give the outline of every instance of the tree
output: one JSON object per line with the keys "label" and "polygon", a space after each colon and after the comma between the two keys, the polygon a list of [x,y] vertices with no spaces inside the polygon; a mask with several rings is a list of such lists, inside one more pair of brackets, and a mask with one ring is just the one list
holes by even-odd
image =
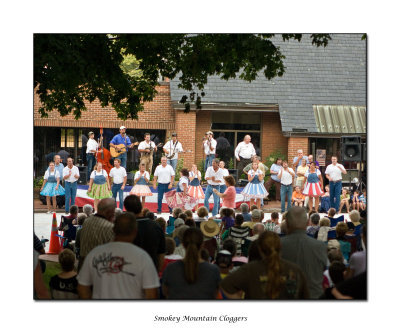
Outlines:
{"label": "tree", "polygon": [[[179,87],[189,92],[188,96],[184,94],[180,102],[185,104],[185,111],[189,111],[191,102],[195,102],[197,108],[201,108],[201,97],[205,95],[203,90],[209,76],[217,75],[226,80],[238,77],[247,81],[253,81],[261,70],[268,80],[285,73],[283,62],[285,57],[271,40],[274,34],[98,34],[34,34],[34,87],[39,95],[42,106],[38,109],[42,117],[47,117],[49,111],[56,110],[63,116],[73,113],[78,120],[85,109],[85,100],[92,102],[97,98],[103,107],[110,105],[115,109],[120,119],[137,119],[139,111],[143,110],[143,103],[153,100],[157,92],[156,88],[160,77],[179,78]],[[331,38],[328,34],[313,34],[310,41],[317,46],[326,46]],[[281,34],[284,41],[291,39],[301,41],[302,34]]]}

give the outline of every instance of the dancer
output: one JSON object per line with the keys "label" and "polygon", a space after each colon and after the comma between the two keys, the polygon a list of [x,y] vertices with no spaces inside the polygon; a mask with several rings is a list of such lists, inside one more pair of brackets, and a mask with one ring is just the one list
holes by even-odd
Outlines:
{"label": "dancer", "polygon": [[248,177],[249,183],[245,187],[241,193],[246,201],[250,198],[250,206],[253,205],[256,199],[256,205],[259,210],[261,206],[261,199],[262,199],[268,196],[268,192],[266,190],[264,186],[264,179],[265,175],[258,168],[258,163],[253,161],[253,168],[248,173]]}
{"label": "dancer", "polygon": [[[201,176],[202,178],[201,172],[197,169],[197,165],[193,163],[191,171],[189,173],[189,181],[190,179],[188,194],[192,197],[196,198],[198,203],[199,202],[200,199],[204,199],[205,197],[203,190],[201,186]],[[197,204],[195,208],[197,212],[198,205],[199,204]]]}
{"label": "dancer", "polygon": [[208,183],[205,194],[204,205],[209,212],[209,199],[212,194],[213,196],[214,205],[212,211],[212,216],[214,217],[218,214],[219,210],[219,198],[217,194],[213,192],[213,188],[219,190],[220,186],[223,182],[223,177],[222,172],[219,167],[219,159],[214,159],[211,166],[206,170],[205,178]]}
{"label": "dancer", "polygon": [[[153,184],[153,188],[158,190],[157,191],[158,196],[157,201],[157,214],[161,214],[162,210],[162,200],[165,192],[171,191],[174,181],[175,173],[171,165],[167,165],[167,159],[164,155],[161,159],[161,165],[157,166],[154,173]],[[157,185],[157,180],[158,182],[158,188]]]}
{"label": "dancer", "polygon": [[[65,194],[65,190],[60,184],[60,176],[59,172],[55,168],[55,163],[50,161],[49,165],[49,169],[45,172],[43,185],[40,190],[40,194],[46,197],[46,202],[48,211],[47,212],[48,214],[56,211],[57,203],[56,196]],[[52,197],[53,211],[51,211],[50,197]]]}
{"label": "dancer", "polygon": [[140,164],[139,171],[136,172],[134,178],[134,185],[129,194],[131,195],[133,194],[141,198],[143,209],[145,205],[146,196],[152,196],[153,194],[150,189],[149,184],[150,177],[149,173],[145,170],[146,165],[144,163]]}
{"label": "dancer", "polygon": [[111,198],[112,194],[108,176],[107,172],[102,168],[102,163],[98,162],[95,167],[90,176],[90,180],[89,187],[87,193],[89,197],[94,199],[94,207],[96,213],[97,211],[97,207],[100,200],[106,198]]}
{"label": "dancer", "polygon": [[127,180],[127,174],[125,168],[120,165],[122,161],[118,158],[114,158],[114,166],[110,171],[110,175],[108,176],[112,177],[112,187],[111,189],[113,197],[116,200],[118,194],[119,198],[119,207],[122,211],[123,207],[123,202],[124,198],[123,194]]}
{"label": "dancer", "polygon": [[311,162],[309,166],[309,170],[305,173],[306,183],[304,189],[303,194],[310,197],[308,201],[309,206],[309,210],[312,211],[313,205],[313,198],[315,198],[315,210],[318,211],[319,203],[319,199],[322,194],[323,196],[323,191],[321,188],[323,182],[320,170],[316,168],[315,162]]}
{"label": "dancer", "polygon": [[182,168],[180,172],[180,179],[176,189],[165,193],[164,195],[168,205],[171,209],[178,207],[178,208],[192,210],[198,204],[198,200],[192,196],[188,195],[189,181],[189,172],[186,168]]}

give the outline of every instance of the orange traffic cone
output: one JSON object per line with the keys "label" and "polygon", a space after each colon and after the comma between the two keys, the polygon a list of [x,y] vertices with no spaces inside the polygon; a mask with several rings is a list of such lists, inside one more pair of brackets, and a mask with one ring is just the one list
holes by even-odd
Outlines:
{"label": "orange traffic cone", "polygon": [[57,222],[56,213],[53,213],[53,217],[52,224],[51,233],[49,251],[48,250],[47,254],[57,254],[61,252],[62,248],[60,242],[60,238],[58,235],[58,229]]}

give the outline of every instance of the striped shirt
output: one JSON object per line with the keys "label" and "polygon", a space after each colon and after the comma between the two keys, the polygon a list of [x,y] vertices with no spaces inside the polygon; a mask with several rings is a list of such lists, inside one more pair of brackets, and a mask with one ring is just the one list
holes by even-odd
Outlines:
{"label": "striped shirt", "polygon": [[242,254],[242,246],[245,242],[246,237],[250,235],[249,234],[250,229],[247,227],[236,226],[232,226],[229,230],[229,235],[236,244],[236,255],[239,256]]}

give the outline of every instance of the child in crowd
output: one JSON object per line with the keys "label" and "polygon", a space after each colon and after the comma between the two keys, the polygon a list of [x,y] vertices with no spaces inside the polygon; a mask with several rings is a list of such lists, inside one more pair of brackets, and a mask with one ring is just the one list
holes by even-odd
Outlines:
{"label": "child in crowd", "polygon": [[321,197],[321,201],[320,210],[318,210],[322,213],[327,213],[330,207],[330,200],[329,185],[326,185],[325,187],[325,191],[323,195]]}
{"label": "child in crowd", "polygon": [[359,211],[360,211],[360,203],[361,203],[359,198],[360,194],[359,190],[355,190],[353,193],[353,195],[351,199],[352,201],[352,205],[353,209],[355,209]]}
{"label": "child in crowd", "polygon": [[62,271],[61,273],[52,277],[49,284],[52,298],[55,299],[78,299],[78,294],[77,289],[78,283],[76,278],[77,274],[75,270],[75,262],[76,258],[74,253],[69,249],[65,249],[59,254],[58,258]]}
{"label": "child in crowd", "polygon": [[235,213],[233,209],[229,208],[221,208],[220,212],[221,218],[220,230],[221,229],[220,235],[223,240],[226,236],[224,236],[225,231],[229,230],[234,224],[235,220]]}
{"label": "child in crowd", "polygon": [[155,221],[161,228],[163,230],[164,234],[166,233],[167,223],[163,217],[158,217]]}
{"label": "child in crowd", "polygon": [[295,190],[292,195],[292,205],[297,206],[303,207],[304,205],[305,197],[303,193],[302,194],[301,189],[298,185],[297,187],[296,185]]}
{"label": "child in crowd", "polygon": [[196,227],[200,227],[201,222],[204,221],[208,220],[208,217],[209,213],[206,207],[202,206],[197,209],[197,216],[194,220],[196,225]]}
{"label": "child in crowd", "polygon": [[166,232],[167,234],[171,234],[173,232],[174,228],[174,223],[175,221],[183,211],[182,209],[177,207],[178,208],[174,208],[172,212],[172,216],[169,216],[167,228]]}
{"label": "child in crowd", "polygon": [[307,227],[306,231],[307,235],[308,235],[313,238],[315,237],[315,235],[319,229],[319,227],[320,217],[318,213],[312,213],[310,217],[310,221],[311,225]]}
{"label": "child in crowd", "polygon": [[267,220],[265,224],[264,222],[265,228],[265,229],[271,231],[275,232],[279,234],[280,232],[279,217],[279,213],[275,212],[274,212],[272,213],[271,214],[271,219]]}
{"label": "child in crowd", "polygon": [[186,214],[187,218],[189,218],[193,219],[193,212],[190,210],[186,210],[185,209],[184,214]]}
{"label": "child in crowd", "polygon": [[340,200],[339,213],[341,213],[343,206],[346,206],[347,212],[348,213],[350,212],[349,208],[350,204],[349,202],[350,200],[350,196],[349,191],[345,188],[342,189],[342,193],[340,196]]}
{"label": "child in crowd", "polygon": [[161,278],[164,271],[168,264],[180,260],[184,259],[183,258],[182,256],[178,254],[174,254],[175,249],[176,245],[173,239],[169,237],[165,237],[166,249],[166,254],[165,254],[163,266],[159,272],[159,277]]}
{"label": "child in crowd", "polygon": [[366,208],[367,193],[365,187],[362,192],[364,192],[359,196],[360,204],[360,208],[361,210],[365,210]]}
{"label": "child in crowd", "polygon": [[228,275],[230,271],[233,267],[232,259],[232,255],[229,251],[225,250],[221,250],[217,255],[216,258],[215,263],[218,267],[220,271],[221,280],[222,279],[223,279]]}

